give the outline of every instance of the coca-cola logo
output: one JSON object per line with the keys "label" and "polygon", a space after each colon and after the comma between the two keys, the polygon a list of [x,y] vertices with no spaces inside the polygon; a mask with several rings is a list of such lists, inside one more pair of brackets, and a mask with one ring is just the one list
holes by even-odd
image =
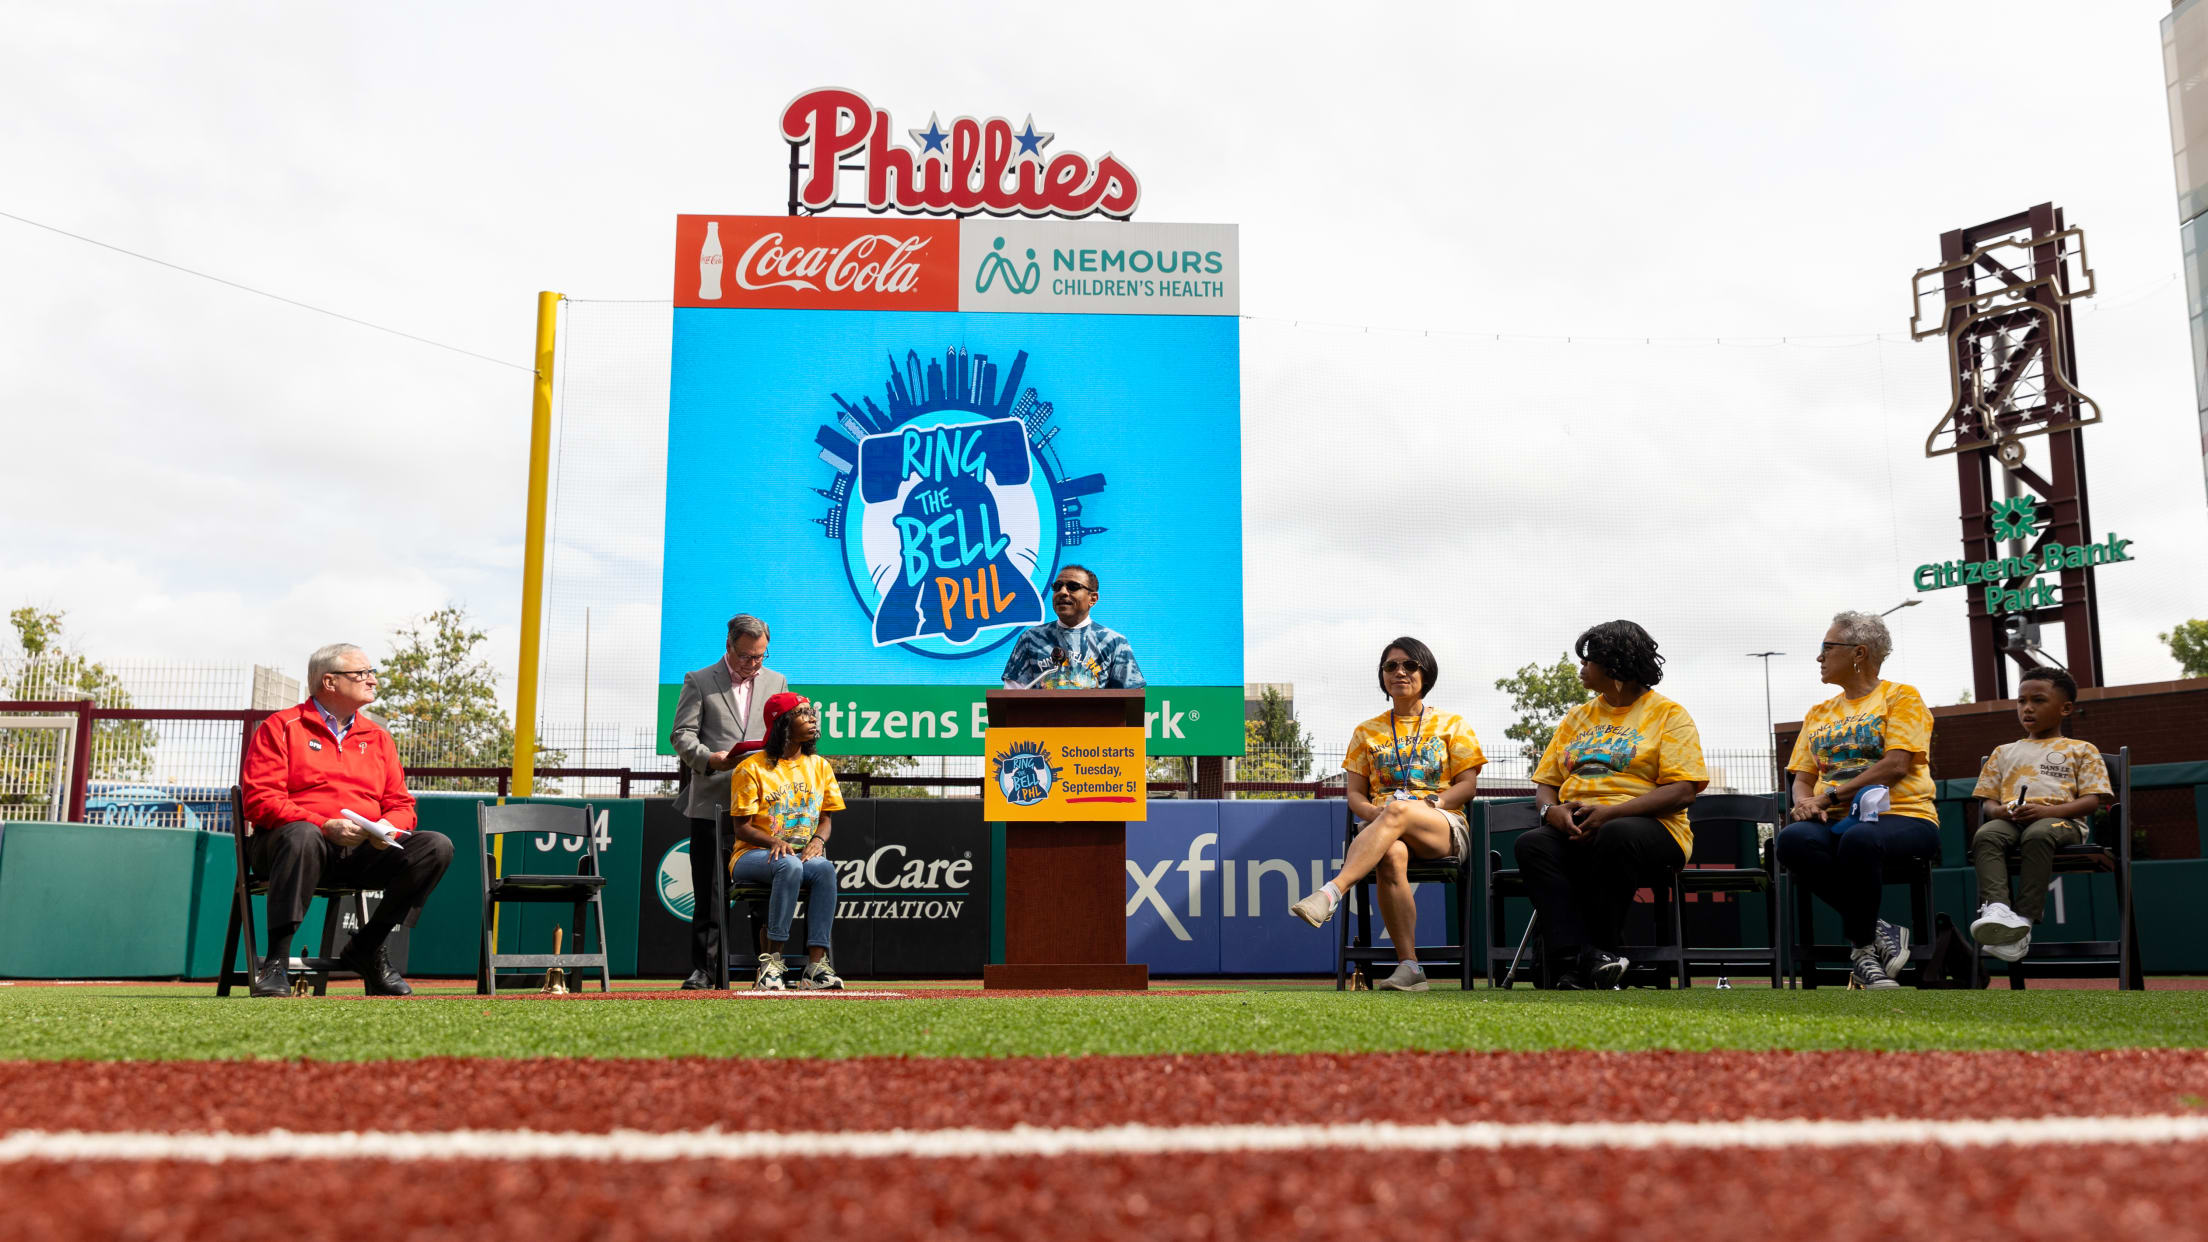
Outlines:
{"label": "coca-cola logo", "polygon": [[755,239],[744,252],[735,271],[739,287],[752,290],[785,288],[809,291],[911,293],[919,279],[920,269],[913,259],[930,243],[928,238],[876,232],[853,238],[839,246],[786,244],[782,232],[768,232]]}
{"label": "coca-cola logo", "polygon": [[1133,171],[1109,152],[1094,160],[1078,152],[1043,153],[1056,135],[1036,130],[1031,116],[1017,132],[1006,118],[955,117],[947,129],[932,114],[927,128],[909,130],[914,147],[894,141],[891,117],[855,91],[822,87],[800,95],[786,107],[781,120],[781,136],[796,147],[810,146],[807,172],[798,185],[797,205],[817,213],[838,204],[839,170],[849,165],[864,170],[866,210],[938,215],[989,215],[1078,218],[1098,213],[1116,219],[1130,219],[1139,201],[1139,183]]}

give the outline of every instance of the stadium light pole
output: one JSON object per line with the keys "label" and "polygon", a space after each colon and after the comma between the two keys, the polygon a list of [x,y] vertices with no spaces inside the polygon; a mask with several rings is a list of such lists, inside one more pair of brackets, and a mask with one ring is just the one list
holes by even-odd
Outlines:
{"label": "stadium light pole", "polygon": [[[1766,695],[1767,741],[1771,747],[1773,765],[1774,782],[1781,782],[1773,711],[1769,664],[1770,658],[1787,654],[1780,651],[1767,651],[1756,653],[1746,653],[1748,658],[1760,658],[1763,662]],[[1782,787],[1783,783],[1775,785],[1775,789]]]}
{"label": "stadium light pole", "polygon": [[1884,617],[1906,608],[1915,606],[1922,602],[1920,598],[1912,597],[1882,612],[1879,616]]}

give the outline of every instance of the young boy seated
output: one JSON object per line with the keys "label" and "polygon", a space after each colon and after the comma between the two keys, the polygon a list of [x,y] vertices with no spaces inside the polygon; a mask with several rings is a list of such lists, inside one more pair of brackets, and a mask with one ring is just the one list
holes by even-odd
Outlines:
{"label": "young boy seated", "polygon": [[[2111,791],[2105,766],[2094,744],[2062,735],[2063,724],[2074,711],[2075,679],[2061,669],[2037,668],[2024,673],[2017,692],[2018,717],[2026,738],[1998,747],[1988,759],[1972,795],[1982,799],[1982,822],[1970,846],[1982,905],[1970,935],[1993,956],[2012,963],[2026,956],[2033,925],[2040,919],[2053,872],[2053,855],[2059,846],[2083,843],[2091,814],[2108,803]],[[2006,854],[2013,847],[2020,852],[2019,884],[2014,907],[2010,906]]]}

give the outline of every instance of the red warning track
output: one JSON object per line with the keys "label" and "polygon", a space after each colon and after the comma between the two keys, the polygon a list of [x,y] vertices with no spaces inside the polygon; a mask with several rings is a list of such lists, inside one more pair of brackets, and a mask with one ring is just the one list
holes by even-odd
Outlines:
{"label": "red warning track", "polygon": [[2095,1052],[1783,1053],[1428,1053],[972,1059],[726,1060],[429,1059],[393,1062],[0,1062],[0,1130],[182,1131],[528,1129],[601,1133],[616,1129],[872,1130],[958,1127],[1263,1124],[1374,1121],[1656,1121],[1794,1118],[2101,1116],[2186,1113],[2208,1102],[2208,1050],[2127,1049]]}
{"label": "red warning track", "polygon": [[[576,1160],[226,1163],[27,1160],[0,1165],[9,1237],[66,1242],[89,1238],[235,1236],[352,1239],[425,1233],[541,1239],[743,1237],[1186,1239],[1471,1235],[1511,1238],[1790,1237],[2025,1240],[2107,1236],[2208,1240],[2208,1142],[1959,1148],[1922,1144],[1779,1150],[1238,1151],[1220,1154],[825,1159],[794,1146],[786,1158],[625,1163]],[[1786,1118],[2117,1116],[2197,1113],[2208,1098],[2208,1051],[2129,1050],[2087,1053],[1580,1053],[798,1061],[436,1060],[357,1064],[306,1062],[0,1063],[0,1136],[10,1131],[514,1130],[856,1130],[1384,1121],[1719,1121]]]}
{"label": "red warning track", "polygon": [[786,1161],[628,1165],[568,1161],[383,1165],[20,1164],[0,1168],[11,1236],[38,1242],[121,1237],[271,1237],[332,1240],[421,1235],[563,1239],[803,1238],[865,1236],[872,1242],[927,1238],[1195,1239],[1479,1236],[1528,1240],[1693,1237],[2075,1241],[2082,1236],[2201,1240],[2208,1217],[2208,1170],[2200,1144],[1965,1151],[1910,1147],[1813,1152],[1542,1152],[1385,1155],[1335,1152],[1156,1157],[825,1162],[793,1150]]}

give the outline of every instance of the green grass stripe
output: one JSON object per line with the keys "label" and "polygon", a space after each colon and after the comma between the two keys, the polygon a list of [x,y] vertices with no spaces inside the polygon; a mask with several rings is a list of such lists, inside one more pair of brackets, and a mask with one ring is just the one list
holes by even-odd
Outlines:
{"label": "green grass stripe", "polygon": [[2029,991],[1852,993],[1839,989],[1779,993],[1753,989],[1571,994],[1440,990],[1420,995],[1251,990],[1209,995],[1028,999],[565,1001],[448,999],[412,1001],[215,999],[203,991],[0,987],[0,1059],[306,1058],[336,1060],[400,1059],[435,1055],[625,1057],[698,1056],[841,1057],[869,1055],[978,1056],[1421,1050],[2054,1049],[2208,1045],[2208,992]]}

